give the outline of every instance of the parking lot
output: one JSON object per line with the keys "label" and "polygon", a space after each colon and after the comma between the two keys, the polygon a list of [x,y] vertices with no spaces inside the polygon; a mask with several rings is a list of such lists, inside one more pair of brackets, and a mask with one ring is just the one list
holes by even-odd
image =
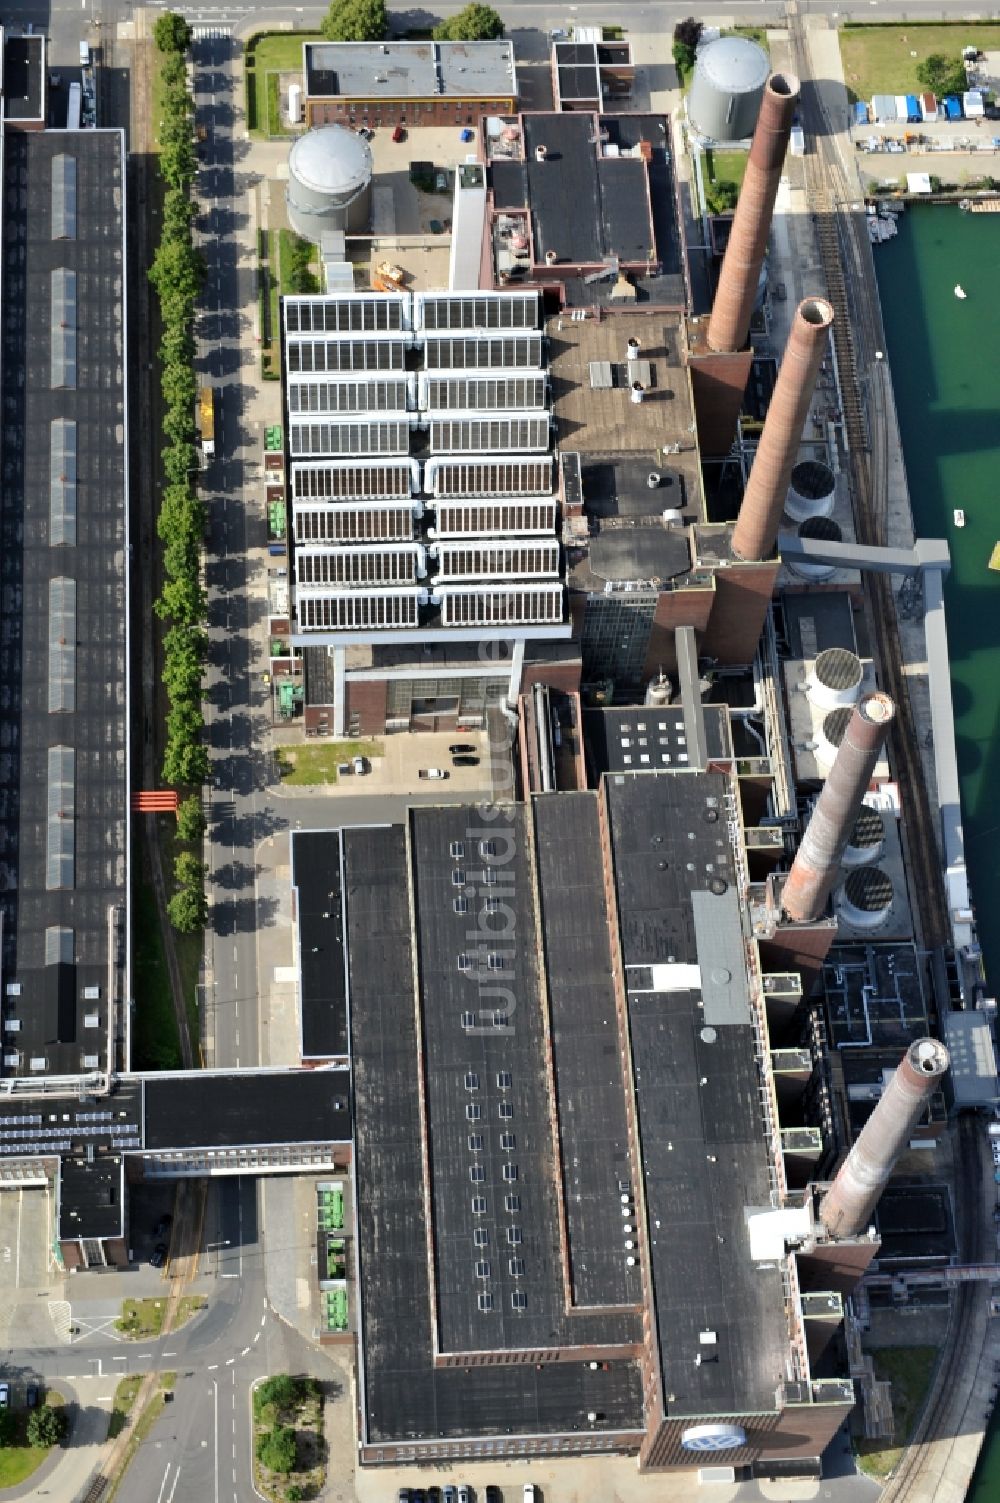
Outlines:
{"label": "parking lot", "polygon": [[16,1298],[16,1290],[41,1290],[49,1286],[52,1203],[50,1191],[46,1188],[9,1188],[0,1193],[0,1296],[6,1301]]}

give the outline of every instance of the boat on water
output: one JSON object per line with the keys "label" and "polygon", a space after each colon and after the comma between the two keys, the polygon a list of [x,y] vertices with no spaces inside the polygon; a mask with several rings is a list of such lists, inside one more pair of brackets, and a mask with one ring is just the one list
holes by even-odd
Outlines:
{"label": "boat on water", "polygon": [[966,519],[964,510],[960,509],[955,509],[953,514],[954,524],[956,527],[963,528],[966,524]]}
{"label": "boat on water", "polygon": [[960,284],[957,284],[954,289],[954,296],[960,300],[964,300],[967,298],[967,294]]}
{"label": "boat on water", "polygon": [[988,568],[994,571],[1000,572],[1000,542],[997,542],[992,553],[988,564]]}

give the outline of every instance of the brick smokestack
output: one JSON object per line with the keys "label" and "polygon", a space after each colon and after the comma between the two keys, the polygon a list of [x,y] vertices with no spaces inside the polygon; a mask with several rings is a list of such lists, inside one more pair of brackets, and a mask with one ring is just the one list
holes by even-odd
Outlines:
{"label": "brick smokestack", "polygon": [[707,335],[708,348],[726,354],[742,349],[747,341],[749,326],[769,237],[774,205],[799,95],[799,80],[791,75],[773,74],[767,81],[719,279]]}
{"label": "brick smokestack", "polygon": [[865,1231],[880,1196],[923,1111],[950,1064],[948,1051],[940,1041],[925,1038],[912,1042],[819,1207],[819,1219],[832,1237],[852,1237]]}
{"label": "brick smokestack", "polygon": [[885,693],[875,692],[857,702],[829,774],[818,799],[782,891],[782,907],[793,920],[812,923],[821,915],[838,874],[842,858],[860,811],[876,763],[895,712],[893,702]]}
{"label": "brick smokestack", "polygon": [[797,307],[732,538],[732,553],[741,561],[759,561],[768,557],[773,549],[808,414],[819,369],[827,349],[828,333],[834,317],[832,307],[823,297],[805,298]]}

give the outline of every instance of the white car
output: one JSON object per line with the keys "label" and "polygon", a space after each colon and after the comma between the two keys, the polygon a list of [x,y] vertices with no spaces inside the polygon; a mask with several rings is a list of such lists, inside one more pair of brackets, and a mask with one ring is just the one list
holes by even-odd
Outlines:
{"label": "white car", "polygon": [[448,778],[449,774],[446,770],[439,768],[422,768],[418,770],[418,777],[423,780],[442,780]]}
{"label": "white car", "polygon": [[536,1490],[534,1484],[526,1483],[523,1488],[523,1503],[536,1503]]}

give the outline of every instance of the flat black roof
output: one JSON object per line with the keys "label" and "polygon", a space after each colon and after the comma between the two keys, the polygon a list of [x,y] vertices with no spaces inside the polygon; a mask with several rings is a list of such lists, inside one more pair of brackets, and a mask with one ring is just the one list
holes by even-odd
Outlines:
{"label": "flat black roof", "polygon": [[896,1049],[900,1056],[912,1041],[925,1036],[930,1028],[923,978],[923,964],[912,942],[833,946],[822,969],[828,1030],[831,1043],[837,1047],[867,1045]]}
{"label": "flat black roof", "polygon": [[[594,114],[584,110],[523,115],[524,162],[491,162],[489,172],[497,210],[525,207],[531,210],[535,264],[543,264],[546,250],[554,250],[562,261],[580,265],[600,265],[616,256],[622,262],[648,264],[650,251],[661,269],[654,274],[630,273],[638,301],[685,307],[687,299],[675,181],[669,153],[670,137],[665,116],[633,114]],[[569,304],[607,304],[614,281],[587,283],[580,277],[560,277],[558,263],[553,272],[564,283]],[[652,151],[647,160],[630,154],[643,141]],[[547,148],[546,160],[537,162],[534,151],[539,144]],[[567,72],[560,70],[561,81],[574,88]]]}
{"label": "flat black roof", "polygon": [[785,590],[780,597],[790,655],[794,658],[814,658],[819,652],[837,647],[856,653],[858,649],[851,598],[846,591],[813,590],[806,592]]}
{"label": "flat black roof", "polygon": [[[527,814],[523,805],[480,808],[457,806],[410,810],[411,852],[430,1167],[439,1346],[442,1353],[554,1348],[569,1345],[610,1345],[635,1340],[634,1321],[601,1313],[566,1316],[553,1181],[554,1171],[545,1044],[537,960],[538,950]],[[480,1295],[493,1299],[488,1311],[481,1308]]]}
{"label": "flat black roof", "polygon": [[[595,781],[602,773],[685,770],[690,756],[682,706],[676,703],[665,706],[623,707],[585,710],[583,716],[584,737],[589,766]],[[725,705],[703,705],[708,759],[724,759],[732,756],[728,712]]]}
{"label": "flat black roof", "polygon": [[542,795],[532,799],[538,869],[539,899],[553,1051],[563,1191],[567,1222],[573,1302],[579,1305],[641,1305],[642,1287],[638,1265],[628,1268],[622,1203],[633,1191],[634,1167],[630,1164],[623,1078],[620,1059],[606,897],[603,882],[597,794],[585,792]]}
{"label": "flat black roof", "polygon": [[[358,1185],[359,1257],[365,1388],[362,1401],[368,1442],[569,1432],[584,1427],[589,1412],[602,1413],[602,1429],[639,1431],[643,1420],[638,1365],[618,1362],[592,1372],[587,1362],[434,1369],[416,1060],[417,1044],[405,830],[398,826],[344,831],[352,995],[351,1046],[355,1096],[355,1160]],[[370,891],[374,925],[358,917],[354,890]]]}
{"label": "flat black roof", "polygon": [[342,1069],[245,1071],[231,1074],[209,1071],[144,1077],[146,1151],[321,1142],[347,1142],[351,1137],[349,1072]]}
{"label": "flat black roof", "polygon": [[346,959],[344,953],[344,939],[341,884],[341,842],[337,831],[292,831],[292,885],[296,895],[301,1043],[302,1060],[347,1056],[348,1049]]}
{"label": "flat black roof", "polygon": [[44,71],[44,38],[40,36],[4,36],[2,112],[7,120],[41,120]]}
{"label": "flat black roof", "polygon": [[[740,902],[725,816],[729,779],[716,773],[609,775],[604,780],[613,855],[622,959],[626,976],[633,1082],[638,1108],[653,1299],[666,1410],[674,1416],[773,1412],[777,1387],[784,1381],[788,1342],[780,1269],[752,1263],[744,1209],[770,1205],[770,1182],[754,1040],[747,997]],[[714,1332],[713,1344],[702,1343],[702,1332]]]}
{"label": "flat black roof", "polygon": [[109,1238],[124,1235],[125,1174],[123,1156],[113,1153],[96,1157],[89,1163],[85,1157],[64,1157],[61,1164],[58,1237],[67,1240]]}
{"label": "flat black roof", "polygon": [[[0,676],[0,911],[3,927],[4,1021],[19,1020],[21,1031],[4,1033],[3,1073],[75,1075],[108,1065],[109,975],[124,998],[129,850],[127,738],[127,526],[123,221],[125,188],[121,131],[5,132],[2,385],[4,409],[4,461],[0,492]],[[75,192],[67,188],[61,199],[73,232],[54,237],[58,193],[53,184],[55,157],[75,165]],[[62,542],[52,530],[61,509],[68,526]],[[15,1041],[19,1062],[6,1063]]]}
{"label": "flat black roof", "polygon": [[885,1188],[876,1207],[875,1222],[882,1241],[876,1258],[880,1270],[921,1266],[947,1265],[955,1255],[957,1247],[950,1191],[948,1185],[898,1180]]}

